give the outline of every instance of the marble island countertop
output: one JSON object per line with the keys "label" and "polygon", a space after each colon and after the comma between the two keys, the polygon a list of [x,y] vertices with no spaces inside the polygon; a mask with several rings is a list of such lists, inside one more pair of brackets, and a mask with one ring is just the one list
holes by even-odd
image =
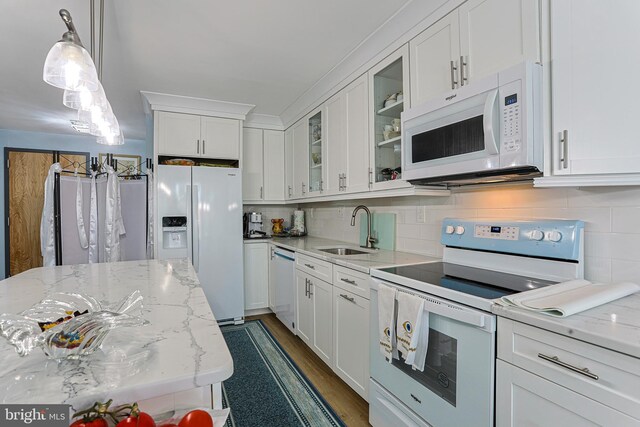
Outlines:
{"label": "marble island countertop", "polygon": [[78,292],[88,294],[102,301],[116,302],[137,289],[141,291],[143,298],[143,316],[150,324],[137,328],[122,328],[111,331],[100,350],[82,360],[58,362],[47,358],[39,347],[21,358],[4,338],[0,338],[0,403],[70,403],[76,410],[90,405],[97,400],[102,401],[113,398],[115,404],[144,400],[220,382],[232,376],[234,363],[191,264],[186,260],[157,260],[77,265],[33,269],[0,282],[0,313],[18,313],[30,307],[48,295],[58,292]]}
{"label": "marble island countertop", "polygon": [[411,253],[396,251],[377,249],[369,253],[357,255],[336,255],[321,251],[317,248],[338,247],[346,247],[360,249],[357,244],[310,236],[302,237],[281,238],[273,237],[269,239],[245,240],[245,244],[264,242],[270,242],[281,247],[330,262],[334,264],[353,269],[368,274],[371,269],[438,261],[439,259]]}

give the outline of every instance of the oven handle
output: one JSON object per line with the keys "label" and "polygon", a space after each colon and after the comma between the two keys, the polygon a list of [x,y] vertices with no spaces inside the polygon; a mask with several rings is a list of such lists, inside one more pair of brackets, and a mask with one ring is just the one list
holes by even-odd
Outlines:
{"label": "oven handle", "polygon": [[417,292],[411,292],[390,282],[382,281],[378,279],[373,279],[371,289],[377,292],[379,283],[382,283],[388,286],[396,288],[400,292],[408,293],[425,299],[425,308],[428,312],[461,322],[466,324],[471,325],[491,333],[495,332],[496,328],[494,315],[486,313],[470,308],[427,294],[421,294]]}

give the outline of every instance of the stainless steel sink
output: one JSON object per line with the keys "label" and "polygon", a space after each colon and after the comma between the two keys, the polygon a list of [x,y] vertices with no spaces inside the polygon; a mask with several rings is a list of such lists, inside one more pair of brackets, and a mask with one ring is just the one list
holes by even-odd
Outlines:
{"label": "stainless steel sink", "polygon": [[342,247],[339,247],[335,248],[328,248],[318,249],[318,250],[332,254],[337,255],[354,255],[367,254],[371,252],[369,251],[363,251],[358,249],[346,248]]}

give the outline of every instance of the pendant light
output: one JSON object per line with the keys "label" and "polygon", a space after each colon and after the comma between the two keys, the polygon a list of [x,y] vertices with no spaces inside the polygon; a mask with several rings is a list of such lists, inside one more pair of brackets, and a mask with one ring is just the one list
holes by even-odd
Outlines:
{"label": "pendant light", "polygon": [[103,87],[100,83],[96,91],[91,91],[84,87],[77,91],[65,90],[63,96],[63,104],[69,108],[79,110],[91,110],[94,106],[106,111],[108,103]]}
{"label": "pendant light", "polygon": [[83,46],[77,33],[70,14],[67,10],[61,9],[59,13],[68,30],[56,44],[52,47],[47,56],[45,61],[43,73],[43,80],[49,84],[56,87],[67,90],[78,91],[84,89],[91,91],[97,90],[100,84],[94,63],[90,55]]}

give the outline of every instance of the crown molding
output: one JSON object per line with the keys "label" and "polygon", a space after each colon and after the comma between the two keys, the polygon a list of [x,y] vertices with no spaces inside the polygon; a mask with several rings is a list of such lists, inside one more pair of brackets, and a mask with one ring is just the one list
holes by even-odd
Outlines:
{"label": "crown molding", "polygon": [[144,110],[147,115],[151,115],[153,111],[162,111],[229,118],[241,120],[245,120],[247,115],[255,108],[255,105],[208,99],[144,91],[140,91]]}
{"label": "crown molding", "polygon": [[281,118],[278,116],[255,113],[251,113],[247,115],[242,127],[249,128],[253,128],[274,130],[283,131],[284,127]]}

